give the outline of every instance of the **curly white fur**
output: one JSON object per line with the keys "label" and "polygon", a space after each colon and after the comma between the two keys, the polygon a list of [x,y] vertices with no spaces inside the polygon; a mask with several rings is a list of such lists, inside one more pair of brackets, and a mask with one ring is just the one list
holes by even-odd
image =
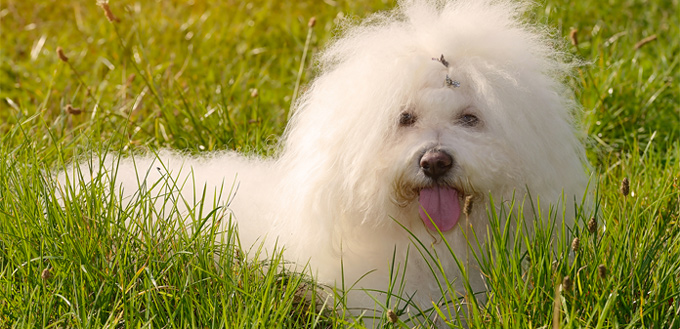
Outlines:
{"label": "curly white fur", "polygon": [[[475,198],[468,223],[481,234],[485,229],[490,194],[496,201],[525,199],[528,192],[545,207],[581,199],[587,185],[584,151],[572,125],[571,113],[576,107],[562,81],[568,70],[544,30],[523,23],[524,4],[502,0],[403,1],[393,12],[373,15],[360,25],[348,27],[320,57],[320,73],[296,106],[276,156],[264,159],[224,152],[200,159],[164,152],[160,156],[121,161],[115,183],[123,185],[125,195],[133,195],[142,181],[148,186],[165,177],[174,177],[181,182],[190,177],[190,182],[179,190],[190,204],[204,187],[210,192],[236,184],[238,189],[231,199],[205,200],[208,206],[227,204],[236,221],[243,247],[262,244],[271,252],[275,242],[284,247],[285,260],[308,266],[319,281],[328,285],[357,283],[355,288],[387,290],[391,261],[404,265],[409,248],[405,291],[415,304],[426,309],[443,296],[422,256],[414,250],[413,238],[400,224],[439,255],[446,278],[460,280],[460,271],[442,242],[432,242],[435,235],[420,215],[419,193],[431,187],[454,188],[461,204],[467,195]],[[451,155],[451,168],[439,178],[425,175],[420,158],[430,149]],[[467,250],[462,221],[442,234],[461,258]],[[375,308],[375,302],[364,290],[349,294],[349,306]],[[469,268],[472,288],[482,291],[485,285],[474,265]],[[459,88],[446,84],[447,77],[460,83]]]}

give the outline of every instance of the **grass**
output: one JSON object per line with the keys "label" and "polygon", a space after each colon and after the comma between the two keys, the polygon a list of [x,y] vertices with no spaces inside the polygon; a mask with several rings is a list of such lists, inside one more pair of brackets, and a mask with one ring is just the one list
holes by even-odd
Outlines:
{"label": "grass", "polygon": [[[360,323],[327,311],[308,278],[276,270],[284,260],[277,256],[265,262],[247,258],[232,231],[216,232],[215,224],[229,219],[207,209],[196,209],[190,216],[205,227],[203,235],[188,234],[171,221],[153,228],[140,220],[152,213],[147,195],[131,207],[117,210],[105,186],[96,184],[62,208],[54,194],[55,183],[50,173],[75,158],[97,156],[104,152],[127,154],[147,149],[171,148],[196,153],[225,149],[268,154],[283,129],[298,77],[303,88],[315,73],[311,59],[332,36],[339,17],[365,17],[368,13],[395,6],[391,1],[306,2],[258,1],[250,4],[235,1],[149,2],[115,1],[109,6],[120,22],[110,23],[95,2],[34,1],[4,0],[0,8],[0,327],[97,327],[360,327]],[[469,322],[477,327],[608,328],[680,328],[680,160],[680,24],[678,0],[621,1],[613,2],[544,0],[531,13],[531,19],[554,27],[556,37],[567,41],[573,28],[578,42],[565,50],[589,64],[581,66],[570,80],[584,109],[580,117],[598,186],[597,229],[589,229],[590,216],[580,216],[572,232],[579,240],[577,252],[572,249],[572,240],[538,229],[535,237],[504,234],[503,214],[493,214],[492,239],[481,251],[492,296],[487,304],[475,309]],[[624,176],[630,180],[630,193],[624,196],[619,189]],[[309,43],[305,69],[298,75],[305,44]],[[60,60],[55,51],[60,46],[69,61]],[[313,15],[318,23],[310,30],[307,23]],[[319,299],[307,304],[302,297],[311,295]],[[124,228],[125,220],[137,223]],[[401,322],[385,326],[407,326]]]}

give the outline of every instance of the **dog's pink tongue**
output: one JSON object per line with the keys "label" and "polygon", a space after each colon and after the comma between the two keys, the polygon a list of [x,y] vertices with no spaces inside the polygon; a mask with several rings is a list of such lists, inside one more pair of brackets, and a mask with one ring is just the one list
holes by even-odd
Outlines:
{"label": "dog's pink tongue", "polygon": [[457,190],[449,188],[436,186],[431,188],[427,188],[420,191],[419,201],[422,206],[420,209],[420,216],[429,229],[436,230],[432,222],[443,232],[452,229],[457,223],[460,217],[460,204]]}

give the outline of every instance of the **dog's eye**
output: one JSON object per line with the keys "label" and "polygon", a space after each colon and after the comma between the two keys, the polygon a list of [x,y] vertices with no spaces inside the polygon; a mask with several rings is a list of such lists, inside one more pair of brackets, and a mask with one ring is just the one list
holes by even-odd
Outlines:
{"label": "dog's eye", "polygon": [[415,123],[417,119],[415,115],[411,113],[407,112],[403,112],[400,116],[399,121],[399,125],[403,127],[411,126]]}
{"label": "dog's eye", "polygon": [[479,120],[477,116],[470,114],[465,114],[460,117],[457,121],[460,125],[467,127],[474,127],[478,125],[479,124]]}

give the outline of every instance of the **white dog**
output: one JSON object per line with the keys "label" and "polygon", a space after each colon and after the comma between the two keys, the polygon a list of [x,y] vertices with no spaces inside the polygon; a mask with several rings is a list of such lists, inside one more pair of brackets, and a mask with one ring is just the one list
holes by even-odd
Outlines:
{"label": "white dog", "polygon": [[[236,221],[243,247],[263,245],[271,253],[275,245],[284,247],[284,259],[308,267],[319,283],[355,288],[348,296],[350,307],[376,309],[376,301],[385,302],[385,295],[371,290],[388,291],[391,269],[398,269],[405,283],[402,296],[424,310],[442,301],[442,296],[457,292],[443,291],[436,279],[452,281],[460,294],[462,276],[442,236],[461,260],[470,248],[464,236],[470,227],[480,235],[485,232],[490,196],[498,208],[507,200],[539,200],[543,209],[560,205],[572,211],[573,201],[582,199],[588,182],[584,150],[573,129],[571,113],[576,107],[562,81],[570,66],[563,63],[544,30],[523,23],[524,5],[502,0],[462,0],[454,2],[415,0],[402,2],[394,11],[372,16],[361,25],[350,27],[321,54],[319,75],[298,102],[275,157],[265,159],[231,153],[215,154],[208,158],[195,158],[162,151],[159,156],[121,160],[114,183],[122,185],[124,198],[133,198],[141,186],[154,194],[177,191],[191,206],[205,189],[208,193],[203,207],[225,206]],[[469,264],[467,270],[473,290],[484,291],[484,282],[475,264]],[[438,254],[441,268],[433,272],[417,248]],[[224,187],[223,197],[211,197]],[[532,211],[526,211],[527,218],[535,218]],[[474,201],[463,210],[466,199]],[[167,187],[168,179],[178,186]],[[114,165],[105,166],[112,174]]]}

